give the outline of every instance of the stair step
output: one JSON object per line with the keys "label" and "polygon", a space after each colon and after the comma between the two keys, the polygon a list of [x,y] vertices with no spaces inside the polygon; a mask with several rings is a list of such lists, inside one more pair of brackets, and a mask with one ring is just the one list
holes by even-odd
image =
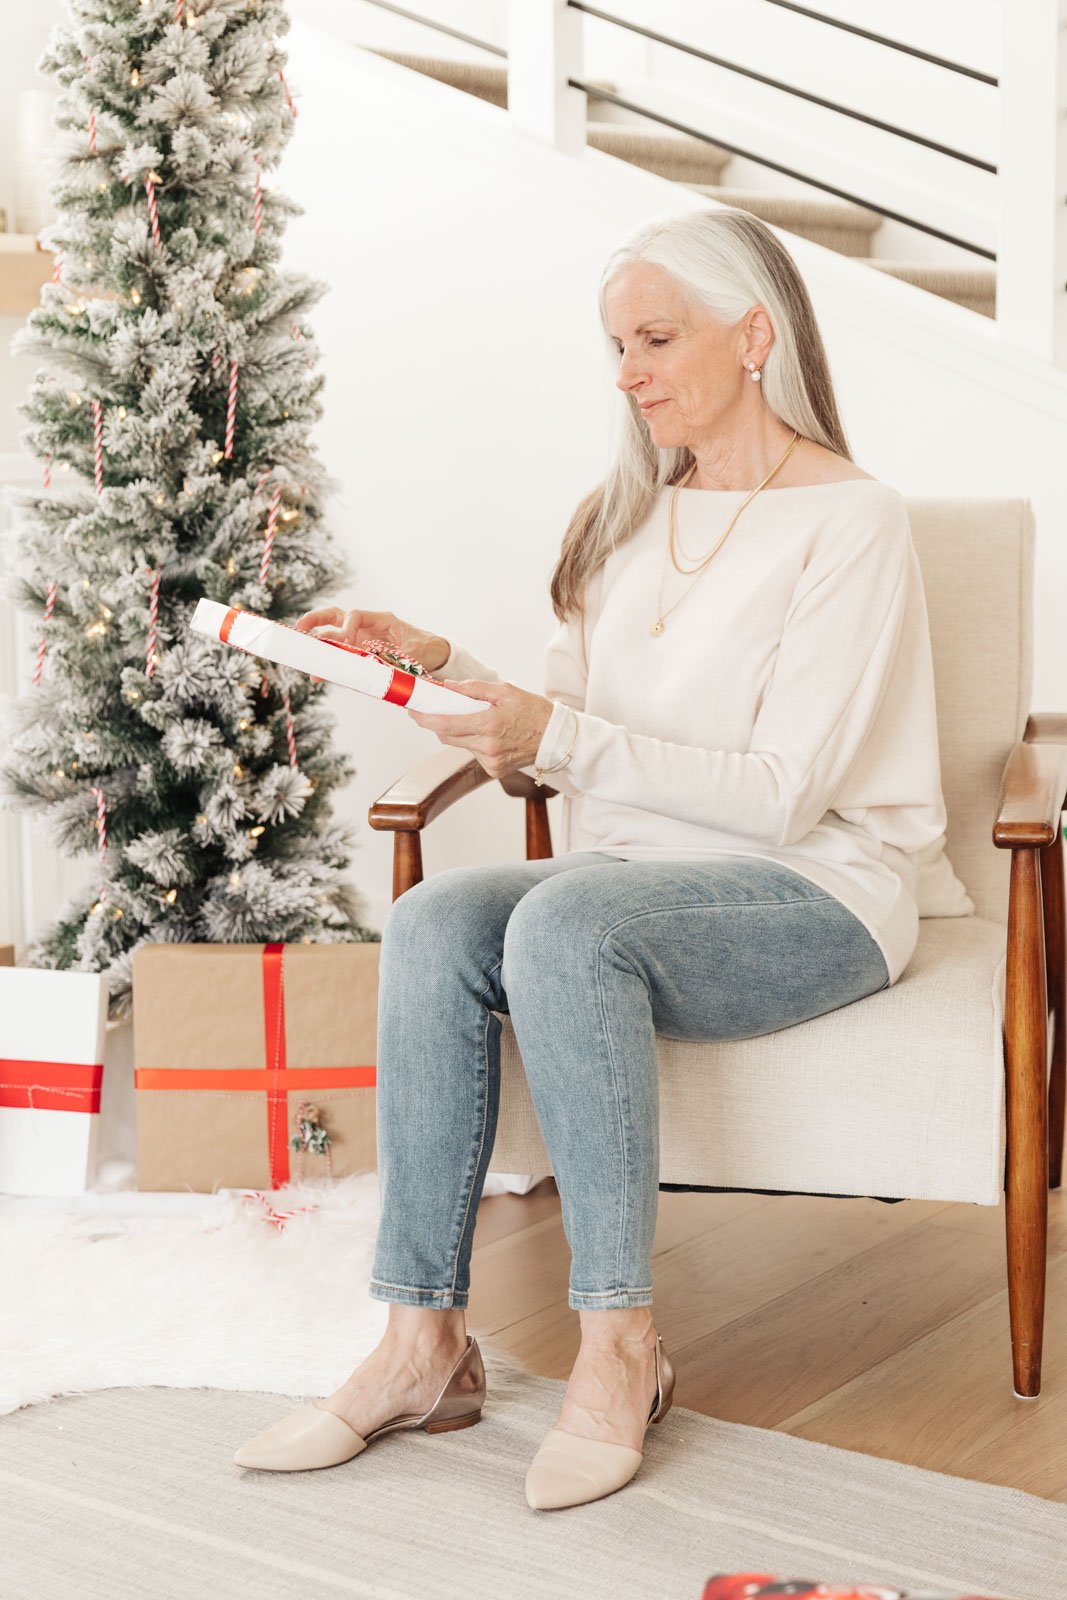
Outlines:
{"label": "stair step", "polygon": [[587,145],[668,179],[691,186],[719,182],[723,168],[731,158],[730,152],[690,136],[650,132],[619,124],[589,122],[587,129]]}
{"label": "stair step", "polygon": [[968,267],[943,266],[926,262],[910,262],[893,259],[868,258],[866,264],[888,274],[912,283],[926,290],[991,318],[995,318],[996,290],[996,271],[994,266],[972,268]]}
{"label": "stair step", "polygon": [[[508,103],[507,67],[493,64],[415,54],[365,46],[361,46],[367,51],[416,71],[506,109]],[[589,80],[593,86],[614,94],[618,92],[618,84],[607,80]],[[591,102],[591,115],[597,114],[592,109],[596,102]]]}
{"label": "stair step", "polygon": [[[996,275],[994,267],[964,268],[870,257],[871,237],[882,221],[881,215],[853,202],[769,193],[721,185],[721,177],[732,153],[692,136],[646,130],[627,125],[598,120],[598,101],[590,100],[587,145],[722,202],[760,216],[764,221],[849,256],[864,259],[866,264],[990,317],[995,317]],[[506,109],[508,103],[506,66],[382,49],[365,45],[363,49]],[[616,94],[619,87],[610,80],[590,80],[594,86]]]}
{"label": "stair step", "polygon": [[864,257],[869,255],[872,236],[883,220],[878,213],[854,203],[838,199],[776,194],[755,190],[705,184],[690,184],[690,188],[722,203],[755,214],[767,223],[849,256]]}

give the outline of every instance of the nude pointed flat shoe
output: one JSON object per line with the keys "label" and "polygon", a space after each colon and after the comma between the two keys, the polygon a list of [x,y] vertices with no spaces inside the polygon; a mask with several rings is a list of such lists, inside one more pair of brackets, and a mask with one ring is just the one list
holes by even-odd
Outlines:
{"label": "nude pointed flat shoe", "polygon": [[[527,1502],[533,1509],[554,1509],[590,1502],[620,1489],[635,1475],[643,1458],[643,1451],[612,1442],[590,1439],[554,1427],[545,1437],[528,1470],[525,1485]],[[671,1407],[676,1373],[662,1345],[662,1337],[658,1335],[655,1348],[657,1391],[646,1424],[661,1421]]]}
{"label": "nude pointed flat shoe", "polygon": [[[238,1466],[277,1471],[289,1471],[334,1466],[352,1459],[382,1434],[405,1429],[422,1429],[428,1433],[455,1431],[479,1422],[486,1395],[485,1370],[475,1336],[468,1334],[466,1349],[457,1360],[431,1408],[420,1416],[404,1415],[394,1417],[370,1432],[365,1438],[335,1413],[312,1401],[266,1429],[238,1449],[232,1459]],[[469,1387],[472,1376],[476,1387]]]}

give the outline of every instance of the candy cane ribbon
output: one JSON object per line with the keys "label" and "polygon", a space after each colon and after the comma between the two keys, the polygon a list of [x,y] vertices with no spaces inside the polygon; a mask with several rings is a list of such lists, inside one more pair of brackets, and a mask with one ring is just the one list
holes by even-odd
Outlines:
{"label": "candy cane ribbon", "polygon": [[42,622],[42,631],[38,649],[33,681],[35,687],[40,684],[42,675],[47,643],[46,638],[47,627],[53,615],[57,592],[57,586],[56,582],[50,582],[46,594],[46,602]]}

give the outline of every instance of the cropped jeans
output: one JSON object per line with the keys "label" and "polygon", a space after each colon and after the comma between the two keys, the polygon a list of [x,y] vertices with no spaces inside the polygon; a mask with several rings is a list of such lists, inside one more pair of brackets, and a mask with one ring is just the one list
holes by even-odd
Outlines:
{"label": "cropped jeans", "polygon": [[860,920],[833,896],[789,868],[758,858],[632,860],[586,850],[538,860],[450,868],[424,879],[393,902],[381,939],[378,1024],[377,1132],[380,1220],[369,1292],[372,1299],[441,1309],[467,1306],[476,1215],[494,1145],[499,1107],[501,1013],[509,1013],[558,1191],[570,1254],[568,1305],[578,1311],[644,1306],[652,1303],[651,1253],[659,1197],[659,1092],[656,1035],[688,1040],[731,1040],[771,1033],[854,1002],[889,985],[889,973],[879,946]]}

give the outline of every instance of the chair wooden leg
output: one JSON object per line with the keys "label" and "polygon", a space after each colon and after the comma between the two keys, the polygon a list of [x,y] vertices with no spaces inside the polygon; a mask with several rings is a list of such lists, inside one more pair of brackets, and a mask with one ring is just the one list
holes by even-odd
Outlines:
{"label": "chair wooden leg", "polygon": [[393,901],[423,879],[423,866],[421,846],[421,834],[417,831],[398,831],[394,832],[393,873]]}
{"label": "chair wooden leg", "polygon": [[1052,1058],[1048,1094],[1049,1140],[1049,1187],[1055,1189],[1061,1186],[1065,1127],[1067,1076],[1067,1028],[1065,1024],[1065,915],[1064,863],[1062,828],[1057,828],[1056,838],[1041,853],[1041,874],[1046,950],[1046,969],[1049,1007],[1053,1014]]}
{"label": "chair wooden leg", "polygon": [[1007,937],[1004,1034],[1006,1079],[1006,1236],[1009,1307],[1013,1361],[1014,1391],[1018,1398],[1036,1398],[1040,1389],[1046,1275],[1048,1193],[1047,998],[1040,861],[1038,848],[1015,847],[1012,854]]}
{"label": "chair wooden leg", "polygon": [[543,797],[527,798],[525,807],[526,857],[530,860],[551,858],[553,854],[549,819],[547,809],[547,802]]}

